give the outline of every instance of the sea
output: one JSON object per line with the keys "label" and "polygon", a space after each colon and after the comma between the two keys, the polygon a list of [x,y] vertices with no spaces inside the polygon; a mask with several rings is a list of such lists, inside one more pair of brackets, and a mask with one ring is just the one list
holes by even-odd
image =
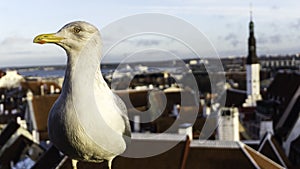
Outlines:
{"label": "sea", "polygon": [[[32,66],[28,67],[16,67],[2,68],[1,70],[5,71],[10,70],[16,70],[18,73],[24,77],[32,77],[51,78],[57,78],[64,77],[66,66]],[[113,71],[113,69],[111,68],[103,68],[105,69],[101,69],[102,73],[106,75],[107,74]]]}
{"label": "sea", "polygon": [[[119,73],[126,73],[130,72],[134,74],[143,73],[147,72],[148,73],[169,72],[181,74],[183,70],[181,65],[180,67],[179,67],[172,64],[164,64],[161,63],[157,64],[147,65],[143,64],[129,64],[121,65],[121,66],[117,64],[109,64],[101,65],[101,71],[104,76],[113,74],[115,71]],[[66,66],[64,65],[56,65],[52,66],[34,66],[22,67],[18,67],[0,68],[4,72],[8,70],[15,70],[21,75],[24,77],[32,77],[51,78],[55,78],[64,77]]]}

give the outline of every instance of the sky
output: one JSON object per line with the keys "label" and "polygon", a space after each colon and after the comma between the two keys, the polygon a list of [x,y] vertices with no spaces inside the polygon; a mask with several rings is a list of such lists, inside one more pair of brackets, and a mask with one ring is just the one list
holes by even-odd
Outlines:
{"label": "sky", "polygon": [[[247,55],[247,45],[250,4],[252,4],[253,18],[255,25],[255,34],[257,41],[257,51],[258,55],[292,54],[300,52],[300,1],[292,0],[251,0],[253,1],[229,0],[225,1],[221,0],[153,0],[149,1],[133,0],[113,1],[92,0],[88,1],[70,0],[54,0],[50,1],[32,0],[20,1],[22,0],[11,0],[1,2],[0,7],[0,67],[43,65],[62,65],[66,63],[66,59],[65,52],[60,48],[54,45],[40,45],[31,43],[33,39],[37,34],[55,32],[67,23],[71,21],[82,20],[87,21],[98,27],[103,34],[111,25],[121,19],[134,15],[146,13],[153,13],[166,14],[180,19],[198,29],[209,41],[220,57],[237,56],[243,56]],[[148,35],[143,41],[138,40],[138,43],[132,43],[131,48],[135,45],[144,46],[152,48],[158,47],[163,43],[158,43],[163,39]],[[105,57],[105,62],[117,62],[121,60],[124,55],[120,49],[118,53],[109,58]],[[143,27],[145,20],[141,20],[141,23],[133,23],[134,27]],[[108,43],[110,35],[106,34],[103,39],[104,44]],[[180,26],[172,28],[175,32],[181,32]],[[154,26],[158,27],[163,26],[159,22]],[[188,57],[181,53],[180,57]]]}

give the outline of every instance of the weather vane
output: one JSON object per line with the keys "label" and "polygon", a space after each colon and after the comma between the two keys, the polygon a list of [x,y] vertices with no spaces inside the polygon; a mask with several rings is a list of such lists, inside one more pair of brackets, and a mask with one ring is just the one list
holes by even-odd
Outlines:
{"label": "weather vane", "polygon": [[251,2],[249,6],[250,10],[250,19],[252,22],[253,16],[252,17],[253,14],[252,3]]}

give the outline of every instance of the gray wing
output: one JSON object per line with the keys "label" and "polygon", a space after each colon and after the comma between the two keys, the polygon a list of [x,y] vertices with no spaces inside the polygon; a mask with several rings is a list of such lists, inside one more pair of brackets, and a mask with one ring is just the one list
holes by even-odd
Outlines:
{"label": "gray wing", "polygon": [[124,135],[130,138],[131,136],[131,129],[128,116],[127,109],[125,103],[123,101],[117,94],[113,93],[114,94],[114,98],[115,102],[121,111],[121,115],[124,121],[125,125],[125,129],[123,135]]}

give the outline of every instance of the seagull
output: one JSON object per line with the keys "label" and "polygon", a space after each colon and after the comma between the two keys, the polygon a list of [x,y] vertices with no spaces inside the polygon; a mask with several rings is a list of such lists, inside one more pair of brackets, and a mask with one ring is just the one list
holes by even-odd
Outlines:
{"label": "seagull", "polygon": [[67,65],[61,94],[52,107],[49,113],[48,122],[48,132],[50,141],[63,153],[72,159],[73,168],[76,169],[78,161],[94,162],[101,162],[107,159],[109,169],[111,169],[113,159],[124,152],[130,141],[131,136],[130,125],[125,104],[121,99],[110,90],[101,73],[100,64],[102,56],[102,42],[99,30],[94,26],[89,23],[82,21],[76,21],[68,24],[61,28],[57,33],[49,34],[42,34],[35,37],[32,42],[42,44],[49,43],[53,43],[63,48],[67,55]]}

